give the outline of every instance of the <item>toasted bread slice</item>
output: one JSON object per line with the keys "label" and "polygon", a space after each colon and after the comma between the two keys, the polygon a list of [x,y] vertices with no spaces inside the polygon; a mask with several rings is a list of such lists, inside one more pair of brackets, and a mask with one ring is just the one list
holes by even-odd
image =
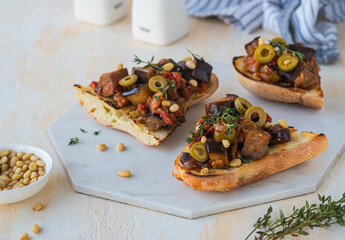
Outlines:
{"label": "toasted bread slice", "polygon": [[[170,126],[162,128],[156,131],[151,131],[146,127],[136,122],[121,108],[116,107],[111,98],[102,97],[95,94],[92,88],[83,86],[76,84],[74,86],[74,90],[80,103],[88,113],[91,116],[99,123],[109,127],[127,132],[132,135],[138,140],[144,144],[154,146],[158,145],[175,130],[176,127]],[[185,108],[187,109],[191,106],[211,96],[218,88],[218,79],[215,74],[212,74],[209,88],[203,94],[197,93],[192,94],[189,100],[185,104]]]}
{"label": "toasted bread slice", "polygon": [[[212,191],[228,191],[239,187],[265,178],[271,175],[304,162],[319,155],[328,148],[328,141],[324,134],[320,134],[309,132],[303,132],[300,134],[295,130],[293,131],[291,141],[287,143],[275,145],[269,148],[268,154],[262,159],[248,163],[243,163],[239,168],[217,169],[211,169],[208,174],[203,174],[199,171],[189,171],[181,167],[180,162],[180,154],[174,163],[173,174],[177,179],[185,182],[185,184],[191,187],[195,190]],[[182,152],[189,152],[189,148],[188,144]]]}
{"label": "toasted bread slice", "polygon": [[253,78],[253,74],[245,70],[243,61],[244,57],[243,56],[239,57],[233,57],[233,68],[236,76],[241,85],[248,90],[253,93],[267,99],[281,102],[290,103],[296,103],[313,108],[322,109],[324,100],[322,90],[319,86],[311,90],[307,90],[294,88],[286,88],[282,87],[262,81],[258,81]]}

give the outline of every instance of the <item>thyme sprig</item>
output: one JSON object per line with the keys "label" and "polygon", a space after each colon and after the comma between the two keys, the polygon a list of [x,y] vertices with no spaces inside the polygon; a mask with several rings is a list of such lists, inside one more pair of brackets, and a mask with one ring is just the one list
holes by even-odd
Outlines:
{"label": "thyme sprig", "polygon": [[132,61],[139,65],[140,64],[145,63],[143,64],[147,64],[144,67],[144,68],[151,67],[155,69],[160,72],[164,71],[163,67],[157,65],[153,63],[154,59],[154,56],[152,56],[151,60],[147,61],[144,61],[140,59],[137,55],[134,55],[134,60]]}
{"label": "thyme sprig", "polygon": [[68,143],[69,146],[73,145],[78,144],[79,140],[79,138],[77,137],[73,137],[72,139],[71,137],[69,144]]}
{"label": "thyme sprig", "polygon": [[[239,116],[235,116],[236,108],[229,108],[225,106],[221,106],[221,112],[219,115],[211,114],[207,116],[203,116],[202,119],[204,120],[198,127],[196,131],[197,132],[193,132],[194,134],[199,131],[199,135],[202,137],[205,131],[204,127],[207,125],[212,125],[220,122],[227,127],[227,134],[231,137],[232,132],[232,128],[239,124],[236,122],[239,118]],[[192,142],[191,137],[190,139],[190,134],[188,138],[187,136],[186,142],[188,143]]]}
{"label": "thyme sprig", "polygon": [[87,131],[81,128],[80,127],[80,131],[84,133],[87,133]]}
{"label": "thyme sprig", "polygon": [[101,130],[97,131],[95,131],[94,130],[93,135],[99,135],[101,131]]}
{"label": "thyme sprig", "polygon": [[205,61],[204,58],[199,55],[194,53],[188,49],[187,50],[193,57],[195,59],[199,61],[204,62]]}
{"label": "thyme sprig", "polygon": [[196,141],[196,137],[195,132],[191,131],[189,131],[189,135],[186,140],[187,143],[192,143],[190,142]]}
{"label": "thyme sprig", "polygon": [[240,160],[246,163],[253,163],[253,160],[251,158],[247,157],[243,157],[239,158],[242,159]]}
{"label": "thyme sprig", "polygon": [[162,93],[164,97],[167,101],[168,97],[167,90],[170,89],[174,89],[172,90],[176,91],[176,86],[173,81],[167,78],[166,79],[169,84],[165,89],[161,88],[159,88],[159,90],[161,93],[160,95],[154,96],[156,99],[156,101],[160,101],[160,100]]}
{"label": "thyme sprig", "polygon": [[272,47],[276,47],[280,48],[280,49],[282,53],[287,52],[291,53],[294,56],[296,56],[302,60],[305,59],[305,55],[302,53],[297,51],[293,51],[293,50],[287,48],[287,44],[280,41],[270,41],[270,45],[274,46]]}
{"label": "thyme sprig", "polygon": [[286,216],[280,209],[279,213],[280,217],[276,220],[272,221],[272,215],[273,210],[271,206],[268,209],[266,213],[263,217],[260,217],[254,225],[254,229],[246,238],[246,240],[255,232],[256,233],[255,240],[262,240],[281,239],[290,235],[296,237],[303,235],[309,235],[305,228],[313,229],[315,227],[327,228],[334,224],[337,224],[341,226],[345,226],[344,218],[345,216],[345,192],[340,199],[333,202],[331,196],[326,197],[326,196],[318,194],[319,204],[311,204],[307,201],[302,208],[293,207],[292,215]]}

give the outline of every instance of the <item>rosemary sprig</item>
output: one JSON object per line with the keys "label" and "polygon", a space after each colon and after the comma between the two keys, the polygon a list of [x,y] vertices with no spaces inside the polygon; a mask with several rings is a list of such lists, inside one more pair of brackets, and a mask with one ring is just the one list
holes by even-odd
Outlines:
{"label": "rosemary sprig", "polygon": [[151,60],[147,61],[144,61],[140,59],[137,55],[134,55],[134,59],[133,62],[134,62],[139,65],[139,64],[143,63],[147,65],[144,66],[144,68],[151,67],[161,72],[162,71],[164,71],[163,67],[157,66],[157,65],[153,63],[154,59],[154,56],[152,56]]}
{"label": "rosemary sprig", "polygon": [[69,146],[73,145],[78,144],[79,140],[79,138],[77,137],[73,137],[72,139],[71,137],[69,144],[68,143]]}
{"label": "rosemary sprig", "polygon": [[280,48],[280,49],[282,53],[287,52],[291,53],[294,56],[296,56],[302,60],[305,59],[305,55],[302,53],[297,51],[293,51],[293,50],[287,48],[287,44],[280,41],[270,41],[270,45],[274,46],[272,47],[276,47]]}
{"label": "rosemary sprig", "polygon": [[188,49],[187,50],[193,57],[195,59],[199,61],[204,62],[205,61],[203,57],[199,56],[199,55],[194,53]]}
{"label": "rosemary sprig", "polygon": [[93,135],[99,135],[101,131],[101,130],[97,131],[95,131],[94,130]]}
{"label": "rosemary sprig", "polygon": [[87,133],[87,131],[81,128],[80,127],[80,131],[84,133]]}
{"label": "rosemary sprig", "polygon": [[309,204],[308,200],[303,207],[298,209],[294,207],[291,215],[287,216],[280,210],[280,217],[276,220],[272,221],[272,215],[273,210],[271,206],[268,209],[266,214],[262,218],[260,217],[254,225],[254,229],[246,238],[246,240],[255,232],[258,235],[253,239],[260,240],[282,239],[285,237],[290,235],[296,237],[309,234],[306,230],[307,227],[311,229],[318,227],[327,228],[334,224],[337,224],[341,226],[345,226],[344,218],[345,216],[345,192],[340,200],[332,201],[331,196],[325,197],[318,194],[320,204]]}

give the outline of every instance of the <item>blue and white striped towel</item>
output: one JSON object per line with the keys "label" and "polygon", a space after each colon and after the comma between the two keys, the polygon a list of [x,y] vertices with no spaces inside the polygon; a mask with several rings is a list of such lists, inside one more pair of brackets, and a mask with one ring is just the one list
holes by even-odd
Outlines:
{"label": "blue and white striped towel", "polygon": [[199,17],[207,17],[214,16],[242,31],[250,33],[259,27],[272,31],[280,35],[288,42],[301,42],[317,50],[317,59],[319,63],[327,64],[335,62],[339,55],[337,39],[337,28],[332,22],[345,20],[345,0],[245,0],[186,0],[187,11],[191,15]]}

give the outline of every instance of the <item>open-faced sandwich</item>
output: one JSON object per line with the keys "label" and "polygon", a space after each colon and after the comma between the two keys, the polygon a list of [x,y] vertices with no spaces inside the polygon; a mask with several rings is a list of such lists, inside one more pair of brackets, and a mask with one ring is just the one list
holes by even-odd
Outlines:
{"label": "open-faced sandwich", "polygon": [[215,74],[212,73],[212,66],[201,57],[192,53],[193,58],[189,56],[177,63],[171,59],[162,59],[157,63],[153,63],[153,58],[147,62],[140,60],[136,55],[134,61],[138,64],[144,63],[145,67],[133,67],[131,74],[120,63],[116,71],[103,74],[98,82],[92,82],[89,87],[82,86],[77,84],[73,87],[80,103],[91,116],[98,122],[103,125],[130,133],[141,142],[147,145],[157,145],[176,129],[175,128],[185,120],[185,115],[189,107],[205,99],[214,93],[218,87],[218,80]]}
{"label": "open-faced sandwich", "polygon": [[323,93],[321,89],[319,73],[320,69],[316,61],[316,50],[303,46],[303,44],[288,44],[281,38],[275,38],[265,44],[263,38],[258,37],[244,46],[248,56],[233,57],[233,67],[237,78],[242,85],[244,87],[251,92],[267,99],[289,103],[296,103],[319,109],[323,108]]}
{"label": "open-faced sandwich", "polygon": [[212,191],[226,191],[254,182],[318,156],[328,148],[328,141],[324,134],[320,134],[309,132],[298,133],[296,129],[288,126],[285,120],[281,119],[274,125],[270,116],[260,106],[252,106],[249,101],[233,94],[228,94],[227,97],[216,100],[205,105],[205,113],[196,125],[196,131],[190,133],[187,139],[188,144],[180,154],[174,163],[173,174],[177,179],[183,181],[195,190]]}

